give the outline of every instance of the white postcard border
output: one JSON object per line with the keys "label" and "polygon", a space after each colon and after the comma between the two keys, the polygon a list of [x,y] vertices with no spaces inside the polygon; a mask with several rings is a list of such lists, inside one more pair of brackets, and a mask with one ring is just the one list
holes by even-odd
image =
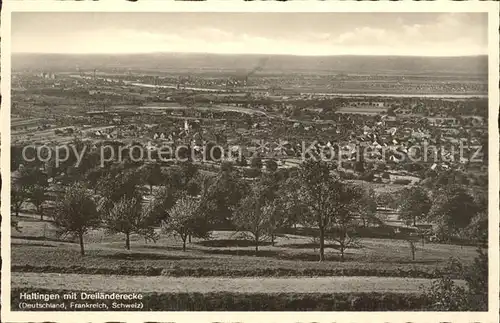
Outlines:
{"label": "white postcard border", "polygon": [[[499,37],[498,33],[499,3],[483,1],[454,2],[450,1],[416,2],[328,1],[324,2],[312,1],[268,2],[220,1],[190,2],[168,1],[141,1],[133,2],[122,0],[86,1],[68,1],[26,0],[24,1],[4,1],[2,11],[1,40],[1,89],[2,93],[1,124],[2,133],[1,138],[2,151],[1,158],[2,189],[1,196],[2,228],[1,247],[2,262],[1,317],[4,322],[39,322],[44,321],[67,322],[102,322],[109,321],[140,322],[150,321],[167,322],[345,322],[418,322],[424,323],[439,322],[499,322],[499,248],[494,247],[499,245],[499,138],[498,134],[499,80]],[[19,11],[46,12],[91,12],[96,11],[121,12],[296,12],[489,12],[489,18],[489,211],[489,267],[490,273],[489,288],[489,312],[483,312],[31,312],[11,311],[10,298],[10,119],[10,13]]]}

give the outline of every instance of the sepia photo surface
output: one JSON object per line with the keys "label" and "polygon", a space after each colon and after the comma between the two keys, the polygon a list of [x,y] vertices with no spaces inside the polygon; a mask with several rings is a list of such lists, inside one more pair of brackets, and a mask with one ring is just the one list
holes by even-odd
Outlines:
{"label": "sepia photo surface", "polygon": [[66,312],[94,312],[128,319],[124,312],[268,312],[379,312],[431,314],[447,319],[458,312],[474,312],[485,321],[498,315],[498,83],[498,49],[490,44],[499,15],[487,13],[496,6],[485,4],[469,11],[431,11],[327,12],[246,10],[153,12],[11,10],[9,29],[9,59],[10,97],[1,110],[10,122],[2,173],[8,192],[2,192],[2,229],[10,229],[10,256],[4,264],[2,286],[3,311],[12,317],[51,318]]}

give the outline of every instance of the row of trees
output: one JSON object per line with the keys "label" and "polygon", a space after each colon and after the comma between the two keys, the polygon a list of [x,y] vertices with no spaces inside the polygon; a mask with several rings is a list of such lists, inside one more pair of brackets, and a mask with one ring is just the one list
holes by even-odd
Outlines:
{"label": "row of trees", "polygon": [[[165,168],[152,164],[139,166],[125,163],[104,167],[91,168],[85,175],[75,174],[72,182],[57,200],[52,214],[55,222],[62,232],[77,235],[84,254],[83,239],[85,232],[92,228],[103,227],[110,233],[121,233],[125,235],[125,247],[130,249],[130,236],[137,233],[147,240],[157,241],[159,227],[164,232],[173,232],[182,239],[184,249],[191,236],[207,238],[212,230],[219,228],[227,228],[239,230],[249,235],[254,242],[256,252],[264,240],[270,240],[273,245],[276,237],[285,229],[299,224],[316,232],[319,240],[319,260],[325,260],[325,239],[335,240],[343,260],[346,249],[359,245],[358,228],[372,222],[380,222],[376,217],[377,203],[397,207],[401,218],[414,225],[423,220],[438,224],[443,235],[450,236],[467,231],[487,232],[487,216],[485,199],[474,198],[461,186],[445,186],[431,191],[418,185],[405,189],[397,194],[376,195],[374,191],[338,178],[327,163],[307,160],[297,169],[288,170],[271,168],[264,174],[253,180],[248,180],[240,176],[231,163],[223,163],[216,175],[201,172],[195,164],[187,162]],[[43,208],[49,196],[47,174],[37,168],[20,168],[12,192],[12,208],[17,215],[23,203],[29,200],[37,207],[38,213],[43,214]]]}
{"label": "row of trees", "polygon": [[60,229],[61,234],[67,234],[76,235],[80,243],[81,254],[84,255],[84,248],[83,237],[89,230],[101,227],[105,228],[107,232],[113,234],[120,233],[125,235],[125,249],[131,249],[130,238],[132,234],[137,234],[143,237],[147,241],[156,241],[158,234],[155,229],[159,227],[166,232],[172,232],[180,237],[183,241],[185,250],[187,237],[192,235],[201,237],[205,237],[208,233],[207,226],[204,219],[199,211],[200,201],[199,197],[189,195],[186,191],[175,190],[170,187],[163,186],[147,201],[144,197],[143,183],[139,171],[128,171],[124,173],[106,175],[97,195],[82,182],[76,182],[67,188],[61,198],[57,200],[53,214],[54,224]]}
{"label": "row of trees", "polygon": [[[328,165],[318,162],[306,162],[296,171],[272,171],[252,181],[240,177],[231,164],[225,162],[216,176],[209,176],[202,173],[191,163],[186,163],[163,170],[151,166],[127,169],[124,165],[88,171],[85,180],[76,181],[68,187],[56,202],[52,214],[55,223],[63,233],[70,233],[77,236],[80,242],[82,255],[84,251],[83,237],[90,228],[104,227],[108,232],[125,234],[125,247],[130,249],[130,234],[140,234],[147,240],[154,240],[158,237],[155,228],[161,227],[163,231],[173,232],[181,238],[185,249],[186,242],[191,236],[208,237],[210,231],[216,228],[231,227],[251,235],[257,252],[261,242],[270,238],[272,243],[283,228],[301,224],[316,229],[319,233],[319,259],[324,261],[324,242],[327,237],[337,240],[343,260],[345,250],[356,242],[354,231],[359,217],[366,219],[369,212],[373,217],[376,207],[372,192],[345,182],[331,174]],[[25,187],[24,183],[34,181],[30,174],[37,171],[23,169],[13,192],[13,200]],[[154,192],[152,184],[148,190],[143,189],[149,178],[159,177],[163,181]],[[20,208],[19,203],[12,206],[16,213]],[[44,176],[37,174],[36,178]]]}

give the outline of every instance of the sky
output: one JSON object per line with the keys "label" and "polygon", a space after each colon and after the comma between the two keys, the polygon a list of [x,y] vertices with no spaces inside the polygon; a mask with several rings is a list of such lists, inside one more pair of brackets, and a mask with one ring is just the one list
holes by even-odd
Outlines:
{"label": "sky", "polygon": [[12,52],[47,53],[108,53],[112,54],[170,52],[245,54],[333,55],[374,55],[451,56],[479,55],[488,53],[487,13],[62,13],[18,12],[12,14]]}

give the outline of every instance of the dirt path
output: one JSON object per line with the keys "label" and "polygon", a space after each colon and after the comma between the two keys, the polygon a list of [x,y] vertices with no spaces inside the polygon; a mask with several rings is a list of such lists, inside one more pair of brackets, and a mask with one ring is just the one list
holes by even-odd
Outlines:
{"label": "dirt path", "polygon": [[202,278],[192,277],[175,277],[159,276],[155,277],[131,276],[85,275],[80,274],[28,273],[14,273],[12,275],[12,288],[24,288],[28,287],[37,288],[77,290],[130,292],[134,291],[149,292],[212,292],[219,291],[249,293],[265,292],[270,293],[335,293],[358,292],[384,292],[407,293],[419,293],[422,286],[429,287],[432,281],[428,279],[381,277],[322,277],[262,278],[255,277],[245,278],[207,277]]}

